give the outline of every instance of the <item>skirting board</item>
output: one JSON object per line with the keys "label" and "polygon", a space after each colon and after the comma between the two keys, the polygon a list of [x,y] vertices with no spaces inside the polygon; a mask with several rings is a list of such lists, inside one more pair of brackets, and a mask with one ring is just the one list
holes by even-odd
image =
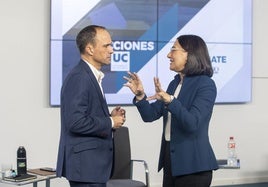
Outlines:
{"label": "skirting board", "polygon": [[[211,187],[214,187],[224,185],[228,185],[243,184],[260,183],[268,182],[268,177],[256,177],[252,178],[240,178],[226,179],[222,179],[218,180],[220,179],[214,180],[212,182]],[[162,184],[151,184],[150,187],[162,187]]]}
{"label": "skirting board", "polygon": [[268,177],[255,177],[251,178],[240,178],[224,179],[217,179],[212,181],[212,185],[211,186],[228,185],[243,184],[260,183],[268,182]]}

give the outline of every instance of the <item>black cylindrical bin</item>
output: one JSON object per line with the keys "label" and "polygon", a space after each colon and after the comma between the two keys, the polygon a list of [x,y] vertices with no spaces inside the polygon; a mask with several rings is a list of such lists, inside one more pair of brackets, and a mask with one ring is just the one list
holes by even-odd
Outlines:
{"label": "black cylindrical bin", "polygon": [[27,166],[26,151],[24,147],[22,146],[20,146],[17,151],[17,173],[18,175],[22,175],[27,173]]}

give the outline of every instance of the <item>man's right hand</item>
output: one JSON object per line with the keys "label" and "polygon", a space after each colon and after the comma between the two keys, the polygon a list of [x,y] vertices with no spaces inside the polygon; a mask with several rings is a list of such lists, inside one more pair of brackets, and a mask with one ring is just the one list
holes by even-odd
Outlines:
{"label": "man's right hand", "polygon": [[126,121],[125,117],[121,115],[122,116],[116,115],[118,116],[112,116],[112,119],[114,123],[113,128],[116,128],[114,129],[119,128],[124,124],[125,120]]}

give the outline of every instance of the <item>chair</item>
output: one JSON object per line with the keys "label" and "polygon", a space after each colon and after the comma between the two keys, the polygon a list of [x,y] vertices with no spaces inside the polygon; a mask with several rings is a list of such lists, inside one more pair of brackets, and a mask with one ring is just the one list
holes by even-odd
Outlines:
{"label": "chair", "polygon": [[[130,144],[129,133],[128,128],[124,126],[114,131],[114,160],[113,171],[111,179],[107,182],[107,187],[149,187],[149,170],[146,161],[142,160],[135,160],[131,159],[131,153]],[[145,172],[144,171],[145,177],[145,183],[141,181],[135,180],[133,178],[133,167],[134,163],[139,163],[143,164]]]}

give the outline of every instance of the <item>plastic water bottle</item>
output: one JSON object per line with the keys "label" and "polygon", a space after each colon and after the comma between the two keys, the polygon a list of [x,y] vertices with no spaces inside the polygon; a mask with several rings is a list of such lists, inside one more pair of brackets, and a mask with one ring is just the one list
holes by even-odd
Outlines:
{"label": "plastic water bottle", "polygon": [[26,151],[24,147],[22,146],[20,146],[17,151],[17,174],[19,175],[23,175],[27,173],[27,166]]}
{"label": "plastic water bottle", "polygon": [[228,143],[228,152],[227,165],[230,166],[237,166],[237,160],[236,147],[236,143],[234,139],[234,137],[230,137]]}

